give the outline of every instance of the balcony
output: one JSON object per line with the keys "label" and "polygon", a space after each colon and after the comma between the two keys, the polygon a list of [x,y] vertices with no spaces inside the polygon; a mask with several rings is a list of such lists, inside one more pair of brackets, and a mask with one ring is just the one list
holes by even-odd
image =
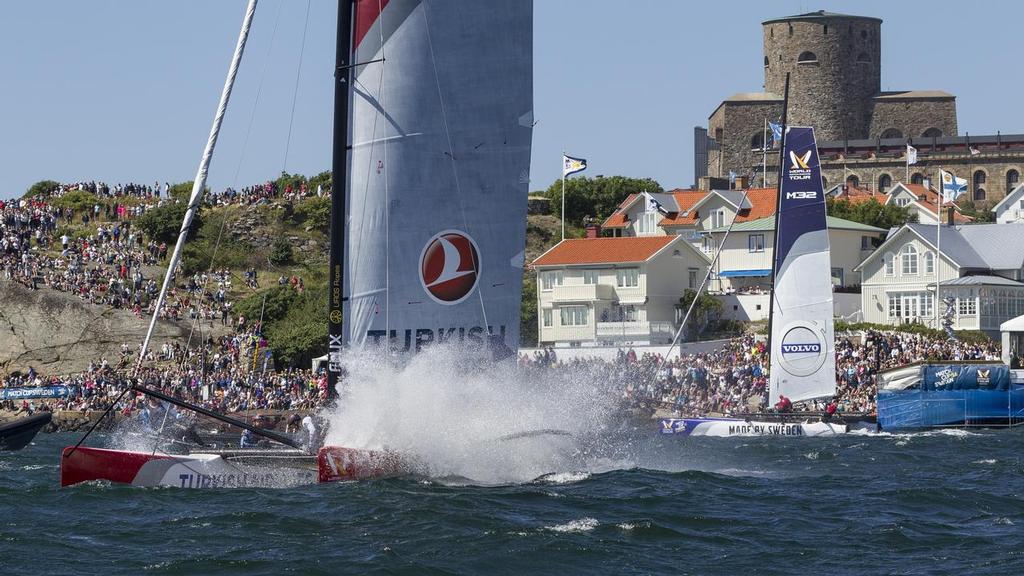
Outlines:
{"label": "balcony", "polygon": [[609,340],[646,340],[652,343],[659,342],[671,342],[674,337],[676,328],[674,324],[670,322],[623,321],[625,322],[597,322],[596,327],[596,335],[598,339]]}
{"label": "balcony", "polygon": [[552,302],[557,303],[592,302],[600,300],[614,300],[615,296],[614,288],[612,286],[603,284],[587,284],[585,285],[563,285],[554,287],[552,297]]}

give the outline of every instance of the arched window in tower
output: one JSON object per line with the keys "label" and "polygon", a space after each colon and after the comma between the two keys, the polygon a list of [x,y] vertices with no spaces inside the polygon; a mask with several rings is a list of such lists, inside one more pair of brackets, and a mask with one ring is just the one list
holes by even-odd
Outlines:
{"label": "arched window in tower", "polygon": [[888,174],[883,174],[879,177],[878,184],[878,190],[883,193],[887,193],[889,189],[892,185],[892,177]]}
{"label": "arched window in tower", "polygon": [[914,184],[919,185],[923,184],[924,179],[923,174],[919,173],[920,172],[916,172],[911,175],[911,183]]}
{"label": "arched window in tower", "polygon": [[826,23],[823,27],[823,34],[826,35],[828,34],[828,26]]}
{"label": "arched window in tower", "polygon": [[769,67],[769,60],[768,56],[765,56],[764,59],[764,67]]}
{"label": "arched window in tower", "polygon": [[973,175],[973,182],[974,192],[973,197],[975,201],[984,201],[986,198],[986,193],[984,186],[987,181],[987,174],[982,170],[976,170]]}
{"label": "arched window in tower", "polygon": [[870,56],[866,52],[861,52],[857,57],[857,63],[862,64],[868,64],[872,61]]}
{"label": "arched window in tower", "polygon": [[792,36],[794,31],[792,24],[789,24],[788,26],[788,30],[789,36]]}
{"label": "arched window in tower", "polygon": [[1020,178],[1020,174],[1016,169],[1012,169],[1007,172],[1006,177],[1006,194],[1009,194],[1013,189],[1017,187]]}
{"label": "arched window in tower", "polygon": [[764,147],[764,135],[763,131],[757,131],[751,139],[751,150],[762,150]]}
{"label": "arched window in tower", "polygon": [[860,181],[858,176],[851,174],[846,179],[846,184],[852,187],[859,188]]}
{"label": "arched window in tower", "polygon": [[881,139],[898,139],[903,138],[903,134],[899,129],[893,128],[889,128],[882,132],[880,136]]}
{"label": "arched window in tower", "polygon": [[817,64],[818,60],[814,52],[806,51],[800,54],[797,61],[798,64]]}
{"label": "arched window in tower", "polygon": [[930,138],[937,137],[941,137],[944,135],[940,129],[932,127],[933,128],[929,128],[922,133],[922,137]]}

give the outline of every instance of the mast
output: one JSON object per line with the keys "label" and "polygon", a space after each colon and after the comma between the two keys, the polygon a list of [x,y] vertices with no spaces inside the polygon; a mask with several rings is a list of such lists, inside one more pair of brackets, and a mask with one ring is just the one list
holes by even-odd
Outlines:
{"label": "mast", "polygon": [[783,109],[781,119],[782,138],[780,143],[777,185],[777,192],[775,216],[772,267],[769,297],[769,311],[767,331],[767,344],[766,348],[769,352],[769,367],[771,370],[770,359],[775,294],[775,282],[778,269],[778,243],[779,223],[781,208],[781,199],[782,175],[785,159],[785,150],[787,123],[789,87],[789,75],[787,71],[784,87]]}
{"label": "mast", "polygon": [[166,294],[169,288],[193,219],[200,206],[213,153],[241,60],[257,4],[257,0],[249,0],[246,12],[224,86],[205,149],[198,167],[189,201],[176,244],[167,268],[162,286],[139,356],[135,370],[137,374],[145,357],[161,310],[166,300]]}
{"label": "mast", "polygon": [[338,0],[335,80],[333,138],[330,245],[329,270],[330,294],[328,308],[328,396],[332,399],[337,396],[337,387],[341,371],[341,353],[343,345],[343,283],[345,230],[347,217],[346,209],[349,102],[351,70],[350,59],[353,0]]}

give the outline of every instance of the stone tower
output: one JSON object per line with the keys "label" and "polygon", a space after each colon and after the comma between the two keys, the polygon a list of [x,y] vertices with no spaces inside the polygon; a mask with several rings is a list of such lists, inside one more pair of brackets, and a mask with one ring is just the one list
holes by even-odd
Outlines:
{"label": "stone tower", "polygon": [[790,73],[790,98],[788,124],[801,126],[813,126],[818,141],[868,138],[875,96],[880,93],[881,19],[818,11],[763,22],[765,91],[781,97],[784,91],[786,73]]}

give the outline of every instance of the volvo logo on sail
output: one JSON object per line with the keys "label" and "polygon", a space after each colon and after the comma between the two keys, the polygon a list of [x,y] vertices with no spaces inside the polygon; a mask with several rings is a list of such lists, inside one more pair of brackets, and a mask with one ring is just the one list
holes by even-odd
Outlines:
{"label": "volvo logo on sail", "polygon": [[446,230],[437,234],[426,243],[420,258],[420,277],[423,288],[432,299],[440,304],[451,305],[460,303],[470,295],[477,284],[480,270],[479,251],[475,242],[468,234],[457,230]]}
{"label": "volvo logo on sail", "polygon": [[783,370],[795,376],[808,376],[817,372],[823,365],[828,351],[825,345],[823,332],[817,325],[804,321],[797,321],[783,327],[778,359]]}

